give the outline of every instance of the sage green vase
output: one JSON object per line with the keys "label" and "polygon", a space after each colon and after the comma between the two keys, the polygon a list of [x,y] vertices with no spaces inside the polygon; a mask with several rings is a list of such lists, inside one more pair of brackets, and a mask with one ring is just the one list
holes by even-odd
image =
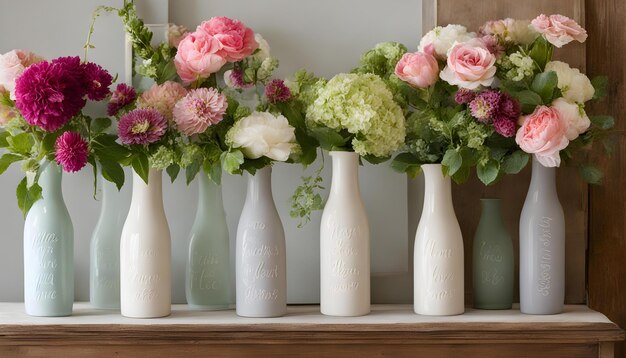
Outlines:
{"label": "sage green vase", "polygon": [[475,236],[473,250],[473,302],[474,308],[483,309],[508,309],[512,308],[514,280],[514,257],[512,241],[502,219],[500,199],[481,199],[481,218]]}

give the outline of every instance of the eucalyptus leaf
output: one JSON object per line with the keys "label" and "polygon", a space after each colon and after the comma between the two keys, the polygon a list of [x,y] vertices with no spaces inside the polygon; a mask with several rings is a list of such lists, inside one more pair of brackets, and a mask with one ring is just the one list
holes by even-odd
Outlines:
{"label": "eucalyptus leaf", "polygon": [[476,169],[478,178],[480,179],[483,184],[488,185],[492,184],[497,178],[500,168],[500,163],[494,160],[490,160],[485,164],[478,164]]}
{"label": "eucalyptus leaf", "polygon": [[520,150],[518,150],[505,158],[501,164],[501,168],[505,173],[510,174],[516,174],[520,172],[527,164],[529,160],[530,156],[526,153]]}

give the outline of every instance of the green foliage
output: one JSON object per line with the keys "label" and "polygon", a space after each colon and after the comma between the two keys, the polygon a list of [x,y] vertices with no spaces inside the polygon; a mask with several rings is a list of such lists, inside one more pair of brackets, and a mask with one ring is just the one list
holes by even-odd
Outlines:
{"label": "green foliage", "polygon": [[10,165],[23,159],[25,158],[21,155],[9,153],[6,153],[0,157],[0,174],[2,174],[7,170]]}
{"label": "green foliage", "polygon": [[505,157],[501,165],[502,170],[507,174],[517,174],[526,166],[529,161],[530,155],[520,150],[518,150]]}
{"label": "green foliage", "polygon": [[399,153],[393,160],[391,164],[392,169],[398,172],[404,173],[408,174],[410,178],[414,178],[420,173],[421,169],[421,161],[414,155],[410,153]]}
{"label": "green foliage", "polygon": [[242,172],[240,168],[244,161],[244,155],[240,150],[236,149],[234,150],[221,153],[220,162],[221,160],[223,170],[230,174],[237,174]]}
{"label": "green foliage", "polygon": [[484,164],[480,163],[476,166],[477,171],[477,175],[483,184],[488,185],[492,184],[498,177],[500,170],[500,164],[497,160],[491,159]]}
{"label": "green foliage", "polygon": [[148,157],[143,153],[138,153],[133,155],[131,162],[131,164],[134,170],[142,179],[148,185],[149,175],[149,171],[150,169]]}
{"label": "green foliage", "polygon": [[27,180],[25,177],[18,185],[16,192],[17,200],[19,209],[20,209],[25,217],[32,206],[35,202],[42,198],[42,190],[40,186],[36,183],[29,187],[27,184]]}
{"label": "green foliage", "polygon": [[594,88],[594,94],[593,99],[596,100],[601,100],[605,98],[607,94],[608,81],[608,77],[606,76],[595,76],[591,81],[592,84]]}
{"label": "green foliage", "polygon": [[552,59],[552,55],[554,46],[547,41],[544,36],[538,36],[534,42],[530,45],[530,49],[528,54],[535,62],[539,67],[539,71],[543,72],[547,63]]}
{"label": "green foliage", "polygon": [[595,116],[591,116],[589,117],[592,124],[603,130],[607,130],[613,128],[614,126],[614,119],[612,116],[604,115],[597,115]]}
{"label": "green foliage", "polygon": [[557,72],[552,71],[544,72],[536,75],[533,80],[531,86],[532,91],[540,96],[543,104],[547,105],[551,104],[554,97],[554,91],[557,86],[558,80],[556,73]]}
{"label": "green foliage", "polygon": [[584,180],[590,184],[600,184],[602,180],[603,176],[603,173],[597,168],[591,165],[583,165],[579,167],[579,170],[580,174]]}
{"label": "green foliage", "polygon": [[298,228],[301,228],[311,220],[311,215],[313,211],[319,210],[323,209],[324,205],[322,198],[318,191],[326,189],[322,186],[323,180],[321,176],[324,166],[324,161],[312,176],[303,176],[301,185],[297,187],[294,193],[290,199],[291,206],[290,215],[293,218],[301,218]]}

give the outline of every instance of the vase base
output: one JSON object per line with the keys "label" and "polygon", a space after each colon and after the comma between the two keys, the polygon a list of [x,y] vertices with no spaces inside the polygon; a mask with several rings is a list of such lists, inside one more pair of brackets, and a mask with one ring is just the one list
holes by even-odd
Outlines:
{"label": "vase base", "polygon": [[91,305],[94,309],[103,310],[120,310],[120,305],[118,304],[103,304],[91,303]]}
{"label": "vase base", "polygon": [[31,312],[30,313],[27,309],[25,313],[29,315],[29,316],[38,317],[65,317],[72,316],[72,312],[70,310],[69,314],[68,312],[54,313]]}
{"label": "vase base", "polygon": [[227,310],[231,308],[231,306],[227,304],[225,305],[210,305],[192,304],[188,304],[189,308],[193,310],[217,311],[223,310]]}
{"label": "vase base", "polygon": [[474,309],[487,310],[507,310],[512,309],[512,304],[496,304],[488,305],[490,304],[480,305],[476,305],[476,304],[472,306]]}
{"label": "vase base", "polygon": [[522,310],[520,311],[522,314],[531,315],[555,315],[563,313],[563,310],[556,311],[540,312],[526,312]]}
{"label": "vase base", "polygon": [[462,315],[466,312],[463,310],[459,311],[445,312],[441,313],[435,312],[418,312],[417,310],[413,311],[418,315],[427,316],[455,316]]}
{"label": "vase base", "polygon": [[241,317],[252,318],[275,318],[284,316],[288,313],[286,311],[274,314],[265,314],[250,312],[249,313],[236,311],[236,314]]}
{"label": "vase base", "polygon": [[167,317],[171,315],[171,311],[162,313],[146,314],[133,314],[126,312],[121,312],[121,315],[128,318],[142,319],[146,319],[157,318]]}

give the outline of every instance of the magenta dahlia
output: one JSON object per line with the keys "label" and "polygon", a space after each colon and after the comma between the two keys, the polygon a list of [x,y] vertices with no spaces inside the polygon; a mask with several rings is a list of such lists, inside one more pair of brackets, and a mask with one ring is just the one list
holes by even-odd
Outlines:
{"label": "magenta dahlia", "polygon": [[110,87],[113,79],[109,72],[104,69],[100,66],[94,63],[90,62],[83,64],[84,72],[86,79],[86,94],[89,99],[95,101],[100,101],[106,98],[110,93]]}
{"label": "magenta dahlia", "polygon": [[494,90],[486,90],[476,96],[469,104],[469,106],[472,116],[481,122],[486,123],[496,116],[500,105],[501,92]]}
{"label": "magenta dahlia", "polygon": [[89,152],[88,143],[76,132],[66,132],[57,138],[55,145],[56,153],[55,157],[58,164],[67,172],[76,172],[82,169],[87,164]]}
{"label": "magenta dahlia", "polygon": [[291,92],[289,88],[285,84],[283,80],[279,79],[274,79],[267,84],[265,88],[265,94],[267,98],[269,103],[276,104],[274,103],[284,102],[288,101],[291,97]]}
{"label": "magenta dahlia", "polygon": [[120,118],[118,125],[119,136],[122,143],[127,145],[138,144],[144,145],[156,142],[163,137],[167,129],[167,121],[161,113],[155,109],[147,108],[143,109],[136,109],[129,112]]}
{"label": "magenta dahlia", "polygon": [[112,93],[111,98],[107,106],[107,114],[110,116],[116,116],[120,109],[128,105],[134,101],[137,97],[136,91],[133,87],[129,86],[124,83],[120,83],[122,84],[118,84],[114,92]]}
{"label": "magenta dahlia", "polygon": [[504,116],[516,122],[521,115],[521,108],[519,102],[513,98],[513,97],[506,93],[502,93],[500,104],[498,110],[498,116]]}
{"label": "magenta dahlia", "polygon": [[516,132],[516,122],[506,117],[499,117],[493,121],[493,126],[496,132],[504,137],[509,138],[515,136]]}
{"label": "magenta dahlia", "polygon": [[455,100],[457,104],[466,104],[470,102],[476,97],[476,93],[472,90],[467,89],[463,88],[461,88],[456,92],[455,96]]}

